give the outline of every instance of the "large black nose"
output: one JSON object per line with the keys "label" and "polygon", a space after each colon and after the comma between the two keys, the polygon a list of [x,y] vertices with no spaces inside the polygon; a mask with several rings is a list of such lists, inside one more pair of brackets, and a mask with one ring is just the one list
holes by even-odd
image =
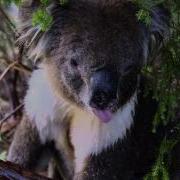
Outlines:
{"label": "large black nose", "polygon": [[91,83],[91,85],[92,95],[90,101],[90,106],[94,108],[100,109],[104,109],[108,107],[108,106],[112,101],[116,99],[117,90],[118,82],[118,77],[117,73],[107,69],[103,69],[96,72],[92,75],[90,83]]}

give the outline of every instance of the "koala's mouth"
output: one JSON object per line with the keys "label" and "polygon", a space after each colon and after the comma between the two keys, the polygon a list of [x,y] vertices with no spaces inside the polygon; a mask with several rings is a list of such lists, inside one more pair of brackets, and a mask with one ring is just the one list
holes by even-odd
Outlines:
{"label": "koala's mouth", "polygon": [[94,108],[92,109],[94,114],[96,115],[94,116],[97,116],[99,120],[100,120],[104,123],[107,123],[111,121],[113,116],[113,112],[109,109],[99,110]]}
{"label": "koala's mouth", "polygon": [[93,113],[98,119],[99,120],[104,123],[106,123],[110,122],[113,118],[113,116],[119,108],[118,99],[104,99],[100,101],[99,101],[95,99],[96,100],[92,101],[91,100],[90,107]]}

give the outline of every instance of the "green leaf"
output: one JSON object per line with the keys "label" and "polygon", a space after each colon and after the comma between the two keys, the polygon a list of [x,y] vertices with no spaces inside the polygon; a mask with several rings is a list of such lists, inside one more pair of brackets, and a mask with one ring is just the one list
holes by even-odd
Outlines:
{"label": "green leaf", "polygon": [[151,23],[151,17],[149,11],[142,9],[140,9],[136,14],[136,15],[138,19],[139,20],[143,22],[147,25],[150,25]]}
{"label": "green leaf", "polygon": [[51,25],[52,24],[52,20],[53,20],[51,15],[49,15],[47,11],[43,9],[40,9],[36,11],[33,15],[32,22],[33,26],[39,26],[42,31],[46,31]]}
{"label": "green leaf", "polygon": [[41,3],[45,6],[47,6],[50,2],[50,0],[41,0]]}

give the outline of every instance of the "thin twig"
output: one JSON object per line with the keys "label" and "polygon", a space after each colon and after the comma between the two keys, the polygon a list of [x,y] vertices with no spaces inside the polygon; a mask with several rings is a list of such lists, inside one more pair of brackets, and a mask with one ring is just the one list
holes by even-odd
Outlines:
{"label": "thin twig", "polygon": [[18,35],[15,25],[14,25],[8,16],[0,6],[0,11],[3,16],[4,16],[8,23],[11,29],[15,34],[16,35]]}
{"label": "thin twig", "polygon": [[[33,70],[29,67],[21,63],[18,63],[17,66],[22,69],[23,72],[23,70],[29,73],[33,72],[31,71]],[[15,65],[15,67],[16,67],[16,66]]]}
{"label": "thin twig", "polygon": [[[12,101],[13,109],[19,105],[20,104],[19,101],[19,94],[17,88],[18,81],[20,77],[19,71],[18,70],[14,70],[12,79],[12,83],[11,96]],[[19,47],[19,50],[16,56],[15,62],[16,60],[19,64],[20,63],[22,62],[23,52],[23,45],[20,49]],[[13,114],[15,120],[17,116],[21,116],[21,112],[19,110],[18,112]]]}
{"label": "thin twig", "polygon": [[[25,65],[21,63],[17,63],[12,67],[11,68],[19,71],[24,73],[28,75],[30,75],[32,71],[32,69]],[[5,61],[1,62],[3,61],[0,62],[7,66],[10,66],[8,65],[10,64]],[[4,60],[2,59],[0,59],[0,60]]]}
{"label": "thin twig", "polygon": [[20,109],[24,107],[24,103],[21,104],[15,108],[12,112],[10,112],[7,116],[0,120],[0,130],[1,128],[3,123],[12,116],[15,114],[13,113],[15,113],[20,110]]}
{"label": "thin twig", "polygon": [[17,70],[26,74],[29,75],[32,73],[32,70],[26,66],[25,66],[21,64],[18,64],[14,66],[13,69]]}
{"label": "thin twig", "polygon": [[9,71],[9,70],[17,64],[17,61],[15,61],[9,65],[0,76],[0,82],[4,77]]}

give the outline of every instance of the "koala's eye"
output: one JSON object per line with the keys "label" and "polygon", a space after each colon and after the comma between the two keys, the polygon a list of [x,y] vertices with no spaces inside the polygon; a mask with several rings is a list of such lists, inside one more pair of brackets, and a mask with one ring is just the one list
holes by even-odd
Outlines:
{"label": "koala's eye", "polygon": [[76,68],[77,68],[79,64],[78,63],[76,59],[71,59],[70,62],[71,67]]}

